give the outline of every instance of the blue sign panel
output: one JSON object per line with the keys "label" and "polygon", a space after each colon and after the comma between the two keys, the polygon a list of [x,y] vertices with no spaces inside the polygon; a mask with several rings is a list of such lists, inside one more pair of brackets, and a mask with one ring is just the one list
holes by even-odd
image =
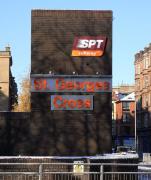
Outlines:
{"label": "blue sign panel", "polygon": [[32,76],[31,77],[31,92],[112,92],[112,81],[111,77],[99,76],[57,76],[38,76],[34,75]]}
{"label": "blue sign panel", "polygon": [[52,95],[51,98],[51,110],[93,110],[93,95]]}

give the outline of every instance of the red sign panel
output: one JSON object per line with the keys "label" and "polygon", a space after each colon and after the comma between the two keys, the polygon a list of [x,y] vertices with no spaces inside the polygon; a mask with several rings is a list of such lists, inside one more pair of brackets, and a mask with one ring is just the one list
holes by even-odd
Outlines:
{"label": "red sign panel", "polygon": [[106,37],[98,36],[83,36],[81,37],[75,37],[73,45],[72,54],[72,56],[102,56],[104,52],[105,47],[107,39]]}

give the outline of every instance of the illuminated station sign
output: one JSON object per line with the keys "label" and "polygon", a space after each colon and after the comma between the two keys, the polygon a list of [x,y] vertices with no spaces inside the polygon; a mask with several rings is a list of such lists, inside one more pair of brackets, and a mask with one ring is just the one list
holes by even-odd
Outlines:
{"label": "illuminated station sign", "polygon": [[60,76],[54,75],[56,76],[44,75],[32,75],[31,78],[31,92],[90,92],[88,93],[95,92],[111,92],[112,90],[112,81],[110,76],[94,76],[96,75],[90,76],[83,75],[79,76]]}

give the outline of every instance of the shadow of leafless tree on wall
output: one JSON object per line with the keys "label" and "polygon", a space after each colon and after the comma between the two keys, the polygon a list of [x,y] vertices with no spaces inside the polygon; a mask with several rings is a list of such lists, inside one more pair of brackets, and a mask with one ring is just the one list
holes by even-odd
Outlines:
{"label": "shadow of leafless tree on wall", "polygon": [[22,113],[16,112],[18,113],[12,112],[0,112],[0,151],[0,155],[4,155],[8,156],[13,155],[27,155],[29,142],[30,128],[29,130],[30,122],[30,114],[28,113]]}
{"label": "shadow of leafless tree on wall", "polygon": [[[32,16],[32,44],[31,49],[32,53],[31,72],[33,74],[48,74],[50,70],[53,74],[62,75],[62,74],[71,75],[75,72],[80,75],[94,75],[98,72],[103,75],[112,75],[112,55],[111,51],[112,47],[112,18],[99,17],[83,13],[78,17],[73,15],[70,16],[66,14],[60,16],[58,11],[58,15],[52,13],[50,16]],[[97,93],[93,93],[94,97],[94,111],[50,111],[50,96],[56,93],[31,93],[31,142],[32,146],[31,153],[38,155],[92,155],[111,151],[111,93],[106,93],[101,94]],[[99,35],[108,37],[107,45],[104,56],[100,57],[72,57],[71,55],[74,37],[79,36],[101,36]],[[71,93],[74,94],[88,94],[86,93]]]}

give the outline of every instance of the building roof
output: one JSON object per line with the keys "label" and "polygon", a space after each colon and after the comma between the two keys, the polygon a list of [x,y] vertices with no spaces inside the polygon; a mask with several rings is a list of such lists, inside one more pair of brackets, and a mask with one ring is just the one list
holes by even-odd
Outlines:
{"label": "building roof", "polygon": [[10,47],[8,45],[7,47],[6,45],[5,50],[0,50],[0,56],[3,57],[8,57],[6,56],[10,57],[11,55]]}
{"label": "building roof", "polygon": [[138,62],[143,60],[143,55],[146,53],[150,53],[151,48],[151,44],[150,42],[149,46],[145,47],[144,50],[142,50],[135,54],[135,58],[134,63],[135,64]]}
{"label": "building roof", "polygon": [[120,101],[135,101],[135,93],[133,92],[123,98],[120,99]]}
{"label": "building roof", "polygon": [[121,93],[122,94],[126,94],[124,93],[129,94],[135,91],[135,84],[133,85],[126,84],[122,84],[118,86],[114,86],[113,88],[113,92]]}

